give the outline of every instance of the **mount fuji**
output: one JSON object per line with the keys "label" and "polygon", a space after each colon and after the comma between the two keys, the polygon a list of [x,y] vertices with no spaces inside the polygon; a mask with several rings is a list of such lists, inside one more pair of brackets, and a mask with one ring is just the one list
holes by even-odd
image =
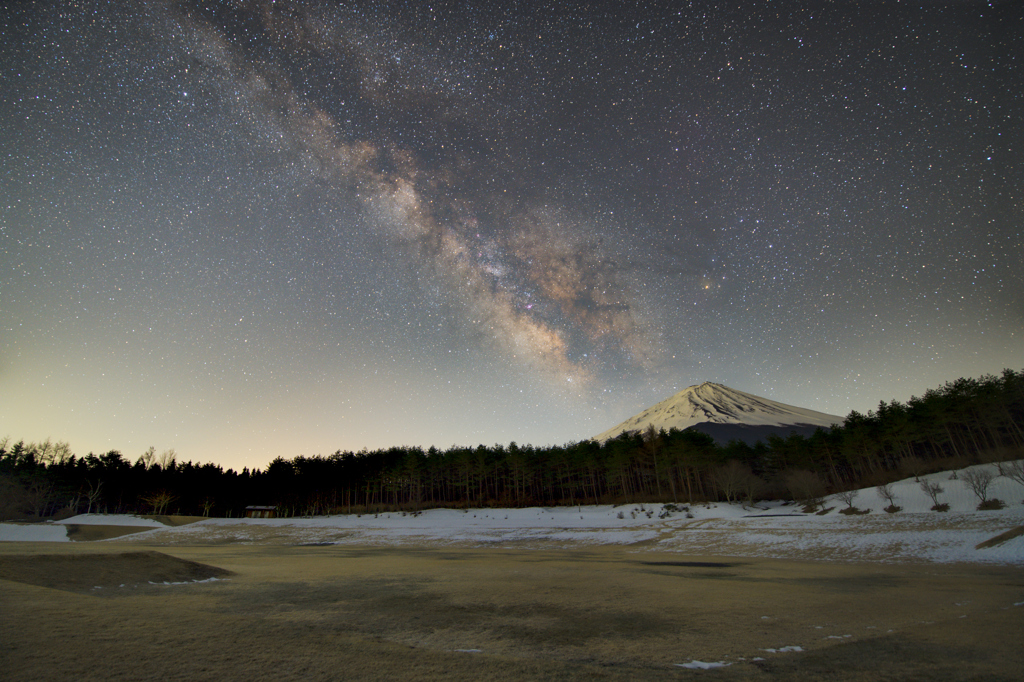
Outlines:
{"label": "mount fuji", "polygon": [[592,440],[604,442],[628,431],[644,431],[651,425],[657,430],[675,428],[681,430],[691,429],[703,432],[713,437],[721,445],[737,439],[751,445],[773,433],[785,438],[791,433],[809,436],[818,428],[829,429],[833,424],[843,424],[843,417],[785,404],[709,382],[689,387],[596,436]]}

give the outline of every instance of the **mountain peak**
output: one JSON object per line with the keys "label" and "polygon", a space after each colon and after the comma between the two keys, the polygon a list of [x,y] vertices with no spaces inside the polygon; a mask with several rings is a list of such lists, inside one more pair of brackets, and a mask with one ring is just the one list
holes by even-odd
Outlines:
{"label": "mountain peak", "polygon": [[740,391],[712,382],[705,382],[687,388],[594,437],[598,441],[605,441],[627,431],[643,431],[652,425],[656,430],[676,428],[680,430],[703,424],[722,425],[734,425],[748,427],[827,427],[844,421],[841,417],[782,403]]}

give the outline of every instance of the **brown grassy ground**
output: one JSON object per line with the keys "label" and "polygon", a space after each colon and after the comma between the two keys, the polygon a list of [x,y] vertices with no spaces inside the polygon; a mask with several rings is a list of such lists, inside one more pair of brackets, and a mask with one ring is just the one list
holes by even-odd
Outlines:
{"label": "brown grassy ground", "polygon": [[151,528],[139,526],[119,526],[84,524],[65,524],[68,539],[77,542],[91,542],[109,539],[151,530]]}
{"label": "brown grassy ground", "polygon": [[1009,530],[993,537],[977,545],[975,549],[983,549],[998,546],[1020,536],[1024,535],[1024,526],[1019,526]]}
{"label": "brown grassy ground", "polygon": [[[852,564],[686,556],[613,546],[581,550],[525,550],[246,545],[156,547],[140,554],[136,545],[5,543],[0,546],[0,676],[7,680],[321,680],[695,679],[750,680],[1018,680],[1024,667],[1024,605],[1024,570],[955,565]],[[675,666],[692,660],[733,662],[728,668],[693,672]],[[211,566],[231,572],[223,581],[182,585],[149,584],[219,575]],[[805,652],[772,654],[762,649],[802,646]]]}

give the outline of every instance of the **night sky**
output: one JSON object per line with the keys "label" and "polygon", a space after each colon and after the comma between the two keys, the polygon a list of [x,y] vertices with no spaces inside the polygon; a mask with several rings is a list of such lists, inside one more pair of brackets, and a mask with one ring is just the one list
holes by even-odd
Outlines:
{"label": "night sky", "polygon": [[1024,6],[1018,2],[750,2],[720,3],[541,3],[299,2],[3,3],[0,32],[0,437],[67,440],[78,455],[117,448],[133,461],[148,447],[176,449],[179,459],[263,468],[271,459],[395,445],[556,444],[590,437],[691,384],[709,381],[838,416],[919,394],[948,380],[1024,366]]}

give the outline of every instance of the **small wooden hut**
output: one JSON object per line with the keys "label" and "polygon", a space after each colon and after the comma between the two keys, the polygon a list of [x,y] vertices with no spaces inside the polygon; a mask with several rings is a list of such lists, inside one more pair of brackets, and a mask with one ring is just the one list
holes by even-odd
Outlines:
{"label": "small wooden hut", "polygon": [[245,508],[245,517],[250,518],[277,518],[277,506],[268,506],[252,505]]}

